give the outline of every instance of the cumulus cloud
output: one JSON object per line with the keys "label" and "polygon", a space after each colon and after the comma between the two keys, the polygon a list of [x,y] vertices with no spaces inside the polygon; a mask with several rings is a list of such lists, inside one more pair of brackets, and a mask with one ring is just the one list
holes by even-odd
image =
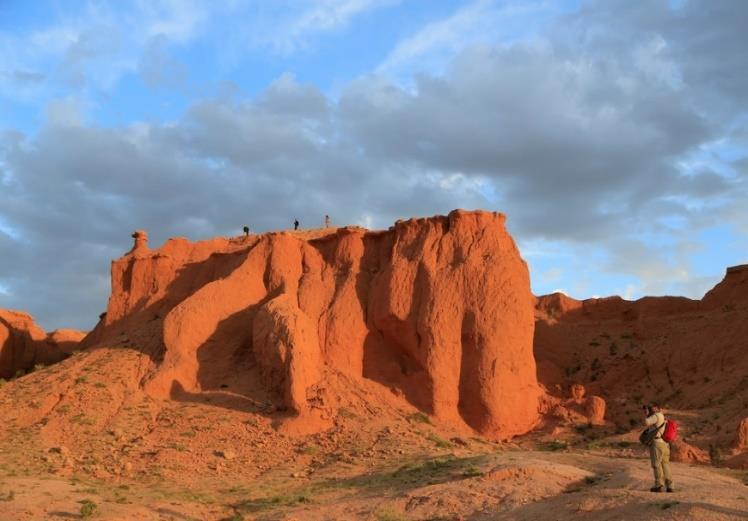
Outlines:
{"label": "cumulus cloud", "polygon": [[[740,67],[748,37],[734,22],[746,4],[738,2],[726,8],[687,2],[675,9],[665,3],[593,2],[559,20],[530,42],[470,45],[456,51],[439,71],[416,75],[408,87],[384,69],[351,81],[334,100],[315,87],[284,73],[256,95],[234,94],[196,100],[175,121],[106,127],[86,122],[84,110],[65,97],[48,106],[48,120],[37,135],[11,131],[0,134],[0,248],[0,306],[30,309],[48,326],[91,326],[107,301],[108,260],[128,250],[132,229],[146,228],[156,244],[175,234],[195,239],[217,234],[240,234],[243,224],[260,231],[287,227],[298,216],[304,226],[319,226],[327,213],[335,222],[387,226],[397,218],[446,212],[456,207],[500,209],[508,214],[510,227],[531,258],[560,243],[568,256],[584,259],[596,248],[595,270],[633,277],[637,283],[622,283],[628,294],[682,289],[697,297],[708,282],[692,274],[693,233],[719,222],[748,227],[742,207],[746,194],[745,140],[739,130],[746,120],[743,86],[748,68]],[[356,14],[375,7],[373,2],[348,1],[328,4],[338,10],[323,20],[314,17],[322,31],[350,22]],[[389,56],[417,55],[426,48],[406,39]],[[152,79],[158,84],[164,58],[156,46]],[[554,284],[561,269],[555,266],[543,276]],[[469,32],[469,22],[450,26]],[[140,62],[141,74],[149,75],[147,62]]]}

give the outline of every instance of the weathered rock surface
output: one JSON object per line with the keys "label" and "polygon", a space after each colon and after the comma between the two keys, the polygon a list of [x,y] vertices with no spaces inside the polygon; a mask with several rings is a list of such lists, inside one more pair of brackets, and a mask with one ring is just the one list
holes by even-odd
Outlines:
{"label": "weathered rock surface", "polygon": [[0,378],[9,378],[15,375],[20,371],[28,371],[38,364],[48,365],[59,361],[67,357],[83,338],[85,333],[69,329],[61,329],[48,334],[37,325],[29,314],[21,312],[0,309]]}
{"label": "weathered rock surface", "polygon": [[[537,298],[534,348],[540,384],[557,396],[570,386],[582,384],[587,393],[602,397],[607,403],[606,418],[623,431],[642,424],[642,404],[654,401],[665,407],[665,414],[679,421],[683,430],[680,435],[702,451],[697,457],[689,448],[683,455],[684,461],[708,461],[703,452],[712,444],[726,453],[748,451],[744,404],[748,402],[748,359],[746,352],[748,333],[748,265],[728,268],[723,280],[699,300],[676,297],[646,297],[633,302],[614,297],[578,301],[560,293]],[[698,416],[678,415],[681,410],[700,411]]]}
{"label": "weathered rock surface", "polygon": [[174,238],[157,250],[149,250],[145,233],[135,233],[136,245],[130,253],[112,263],[112,292],[106,315],[84,344],[89,345],[134,345],[152,355],[153,366],[142,383],[150,395],[165,398],[179,392],[194,393],[235,383],[255,402],[267,399],[302,416],[318,404],[309,402],[310,389],[331,372],[378,382],[444,423],[467,426],[489,437],[503,438],[528,431],[537,423],[539,390],[532,350],[534,298],[530,292],[528,269],[504,226],[504,216],[498,213],[455,211],[446,216],[400,221],[385,232],[352,227],[314,232],[285,232],[193,243]]}

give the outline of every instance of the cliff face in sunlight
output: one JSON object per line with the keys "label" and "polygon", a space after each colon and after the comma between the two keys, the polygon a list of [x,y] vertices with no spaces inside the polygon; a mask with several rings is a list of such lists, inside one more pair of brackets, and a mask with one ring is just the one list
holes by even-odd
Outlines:
{"label": "cliff face in sunlight", "polygon": [[158,250],[149,250],[145,232],[137,232],[135,248],[112,264],[112,292],[106,316],[85,342],[88,347],[126,340],[151,355],[154,364],[141,383],[150,395],[166,398],[180,392],[192,393],[218,388],[227,381],[240,382],[249,394],[262,391],[298,421],[320,417],[320,390],[331,384],[330,372],[381,383],[383,392],[393,392],[444,423],[467,426],[490,437],[507,437],[530,430],[537,423],[539,390],[532,350],[534,318],[528,271],[504,225],[504,216],[498,213],[455,211],[446,216],[399,221],[387,231],[371,231],[353,227],[302,232],[284,232],[195,243],[173,238]]}

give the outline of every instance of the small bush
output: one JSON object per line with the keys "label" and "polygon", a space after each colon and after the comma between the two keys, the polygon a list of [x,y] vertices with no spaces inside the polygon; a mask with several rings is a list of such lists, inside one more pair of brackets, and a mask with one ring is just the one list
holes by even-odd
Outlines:
{"label": "small bush", "polygon": [[13,501],[15,497],[15,493],[12,490],[4,494],[0,492],[0,501],[6,502]]}
{"label": "small bush", "polygon": [[471,464],[470,464],[463,470],[462,475],[464,477],[475,477],[483,475],[483,474],[475,465]]}
{"label": "small bush", "polygon": [[311,456],[318,454],[320,451],[320,447],[314,444],[307,444],[300,448],[299,453],[309,455],[313,455]]}
{"label": "small bush", "polygon": [[407,521],[410,519],[404,515],[394,510],[388,509],[384,509],[386,510],[381,510],[376,513],[376,521]]}
{"label": "small bush", "polygon": [[346,408],[342,407],[338,409],[338,413],[342,418],[349,419],[356,419],[358,416],[353,412]]}
{"label": "small bush", "polygon": [[407,418],[408,420],[415,423],[431,424],[430,418],[424,413],[419,411],[411,414]]}
{"label": "small bush", "polygon": [[547,451],[555,451],[564,450],[568,448],[568,443],[564,440],[555,440],[546,443],[540,448]]}
{"label": "small bush", "polygon": [[92,500],[85,499],[78,502],[81,504],[80,512],[81,518],[87,518],[91,517],[98,512],[98,506]]}
{"label": "small bush", "polygon": [[427,436],[428,440],[433,442],[440,448],[452,448],[452,443],[440,437],[433,433],[429,433]]}

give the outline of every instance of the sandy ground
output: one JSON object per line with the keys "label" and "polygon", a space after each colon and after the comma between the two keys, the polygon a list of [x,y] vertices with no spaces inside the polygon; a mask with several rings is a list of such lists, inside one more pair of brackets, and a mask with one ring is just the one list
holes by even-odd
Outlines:
{"label": "sandy ground", "polygon": [[228,388],[156,402],[140,390],[136,376],[148,357],[132,349],[112,348],[78,353],[71,358],[0,386],[0,521],[84,519],[119,520],[369,520],[376,521],[431,520],[613,520],[676,519],[713,520],[748,519],[748,472],[673,463],[677,493],[650,494],[651,472],[643,449],[634,442],[638,428],[622,434],[612,425],[562,431],[541,431],[509,443],[492,442],[438,425],[392,393],[382,393],[380,385],[339,381],[347,397],[338,397],[332,429],[308,436],[290,436],[275,428],[283,413],[251,401]]}
{"label": "sandy ground", "polygon": [[[579,451],[549,452],[499,449],[482,453],[466,450],[383,461],[368,468],[360,463],[346,464],[338,462],[318,468],[313,474],[290,473],[281,465],[257,479],[244,482],[237,480],[196,479],[193,486],[184,488],[154,479],[135,479],[117,484],[89,478],[15,475],[4,465],[0,479],[0,520],[74,519],[137,520],[361,520],[391,521],[408,520],[629,520],[727,520],[748,519],[748,488],[739,475],[711,468],[672,464],[677,491],[671,494],[648,492],[651,476],[646,459],[606,457]],[[87,502],[92,505],[93,515],[86,515]]]}

